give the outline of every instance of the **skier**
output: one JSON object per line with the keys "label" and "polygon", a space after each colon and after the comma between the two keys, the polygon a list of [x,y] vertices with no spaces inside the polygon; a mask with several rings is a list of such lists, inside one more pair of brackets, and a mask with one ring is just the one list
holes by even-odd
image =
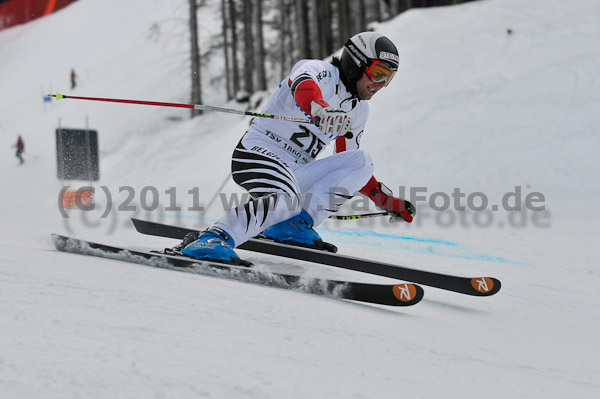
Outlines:
{"label": "skier", "polygon": [[71,88],[72,91],[76,86],[77,84],[77,76],[73,67],[70,74]]}
{"label": "skier", "polygon": [[21,165],[22,164],[25,162],[22,155],[24,151],[24,142],[20,134],[18,137],[17,143],[15,144],[16,150],[16,156],[19,160]]}
{"label": "skier", "polygon": [[[368,115],[367,103],[378,91],[389,84],[398,68],[399,60],[397,49],[388,38],[378,33],[364,31],[347,40],[340,58],[334,57],[330,64],[320,60],[301,60],[292,69],[291,73],[279,86],[261,112],[301,117],[308,116],[318,121],[318,125],[299,124],[269,119],[255,119],[233,152],[232,173],[235,182],[251,194],[252,199],[246,204],[230,210],[209,229],[186,238],[175,250],[197,259],[237,264],[242,262],[233,249],[259,233],[278,242],[319,249],[336,250],[331,244],[325,243],[313,227],[320,224],[358,191],[366,195],[381,209],[389,212],[393,217],[411,223],[416,210],[410,202],[392,196],[392,191],[374,177],[372,160],[368,154],[358,149]],[[332,141],[336,147],[333,155],[317,160],[317,155]]]}

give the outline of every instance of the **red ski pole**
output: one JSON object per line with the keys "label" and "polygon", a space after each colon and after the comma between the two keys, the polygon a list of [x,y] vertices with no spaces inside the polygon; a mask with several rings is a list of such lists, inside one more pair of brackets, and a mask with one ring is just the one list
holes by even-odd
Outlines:
{"label": "red ski pole", "polygon": [[[97,101],[121,103],[158,106],[167,107],[172,107],[192,109],[221,112],[249,116],[294,122],[299,123],[306,123],[318,125],[317,120],[278,115],[238,110],[234,109],[197,104],[189,104],[162,102],[135,100],[89,97],[65,95],[57,92],[55,95],[51,94],[47,96],[54,97],[58,100],[65,99],[71,99]],[[347,132],[344,136],[351,139],[353,135],[351,132]]]}

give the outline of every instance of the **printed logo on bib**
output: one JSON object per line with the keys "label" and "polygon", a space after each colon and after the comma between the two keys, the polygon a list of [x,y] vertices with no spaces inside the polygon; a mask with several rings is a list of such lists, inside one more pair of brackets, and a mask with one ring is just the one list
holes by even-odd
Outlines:
{"label": "printed logo on bib", "polygon": [[[282,163],[287,166],[287,164],[278,156],[273,152],[267,149],[260,146],[254,146],[249,150],[260,154],[261,154],[267,157],[275,159],[279,162]],[[275,140],[274,135],[273,137],[269,136],[270,137],[274,140]],[[269,132],[268,131],[267,136]]]}

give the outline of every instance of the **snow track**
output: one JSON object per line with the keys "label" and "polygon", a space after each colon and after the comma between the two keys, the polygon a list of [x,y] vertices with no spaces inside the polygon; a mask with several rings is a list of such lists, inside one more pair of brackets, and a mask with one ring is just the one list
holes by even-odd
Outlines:
{"label": "snow track", "polygon": [[[65,90],[65,94],[179,102],[188,102],[187,42],[184,1],[134,0],[80,0],[51,16],[0,32],[0,187],[0,390],[2,398],[319,398],[436,397],[537,398],[597,398],[600,351],[596,335],[600,328],[599,219],[595,199],[599,197],[600,99],[600,10],[597,0],[485,0],[452,7],[413,10],[375,28],[397,43],[402,65],[392,84],[371,100],[371,116],[361,145],[375,160],[375,175],[397,192],[398,186],[427,188],[427,193],[484,192],[492,205],[500,203],[503,194],[520,186],[524,195],[536,191],[544,194],[547,214],[528,212],[521,221],[503,211],[491,212],[492,223],[482,228],[473,212],[440,215],[419,202],[414,225],[388,225],[383,218],[362,223],[327,221],[321,230],[324,239],[337,243],[341,253],[443,273],[463,275],[492,275],[502,280],[502,291],[490,298],[472,298],[428,288],[420,305],[404,308],[364,305],[250,284],[61,253],[52,248],[50,232],[139,249],[165,248],[174,241],[136,234],[128,221],[133,216],[197,228],[220,216],[219,200],[204,218],[189,209],[196,199],[188,192],[197,187],[198,201],[206,204],[227,176],[232,150],[249,122],[247,118],[213,113],[189,121],[187,111],[136,106],[64,101],[44,104],[42,94]],[[114,209],[102,219],[108,201],[98,189],[98,209],[85,215],[73,210],[65,220],[58,210],[54,131],[59,122],[65,127],[84,127],[86,117],[99,134],[101,179],[95,186],[103,186],[113,195]],[[391,280],[294,261],[279,267],[269,258],[247,253],[249,260],[316,277],[386,283]],[[223,100],[222,86],[209,82],[222,67],[215,57],[204,75],[207,103],[240,108]],[[162,207],[154,211],[143,210],[141,192],[146,187],[156,187]],[[201,25],[202,49],[221,31],[220,22]],[[12,147],[20,133],[25,141],[25,165],[19,166]],[[202,10],[203,21],[218,21],[219,3]],[[181,213],[168,212],[170,188],[175,188]],[[118,211],[130,190],[134,190],[133,211]],[[80,75],[80,86],[68,93],[70,68]],[[241,193],[230,180],[222,192]]]}

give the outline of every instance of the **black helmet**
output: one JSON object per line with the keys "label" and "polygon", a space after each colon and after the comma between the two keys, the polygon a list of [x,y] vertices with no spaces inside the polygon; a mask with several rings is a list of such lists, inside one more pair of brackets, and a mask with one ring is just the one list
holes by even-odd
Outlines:
{"label": "black helmet", "polygon": [[[399,58],[397,49],[393,43],[385,36],[376,32],[362,32],[350,38],[345,44],[340,60],[340,68],[342,79],[351,93],[356,93],[356,82],[362,77],[362,73],[366,70],[371,67],[375,60],[379,60],[389,68],[392,72],[397,71],[399,64]],[[393,72],[386,80],[386,86],[393,76]]]}

